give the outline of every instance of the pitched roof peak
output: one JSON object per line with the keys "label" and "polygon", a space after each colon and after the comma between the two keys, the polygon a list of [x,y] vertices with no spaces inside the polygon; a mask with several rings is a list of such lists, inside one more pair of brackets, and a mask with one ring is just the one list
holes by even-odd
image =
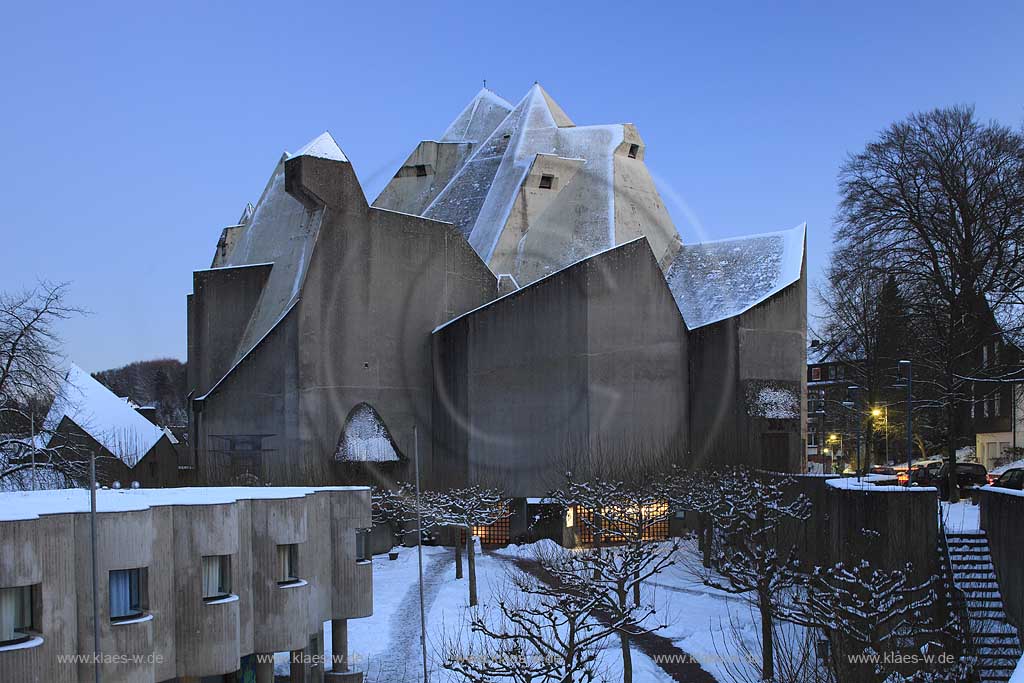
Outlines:
{"label": "pitched roof peak", "polygon": [[538,103],[542,103],[549,113],[556,126],[560,128],[569,127],[574,127],[576,125],[561,107],[541,85],[536,80],[522,101],[529,101]]}
{"label": "pitched roof peak", "polygon": [[331,160],[345,162],[349,161],[329,132],[325,132],[315,138],[305,145],[292,156],[311,156]]}
{"label": "pitched roof peak", "polygon": [[449,125],[440,139],[447,142],[481,142],[487,138],[513,108],[511,104],[488,88],[483,87],[474,96],[459,114]]}

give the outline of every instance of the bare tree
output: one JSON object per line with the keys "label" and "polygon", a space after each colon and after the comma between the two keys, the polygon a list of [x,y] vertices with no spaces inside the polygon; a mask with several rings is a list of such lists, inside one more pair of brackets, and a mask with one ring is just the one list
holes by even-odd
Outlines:
{"label": "bare tree", "polygon": [[[915,359],[915,384],[930,392],[945,422],[947,460],[953,463],[962,428],[962,408],[972,400],[970,379],[978,365],[978,351],[991,335],[991,294],[1020,291],[1024,282],[1024,202],[1024,134],[998,124],[977,122],[972,107],[951,107],[914,115],[893,125],[844,163],[839,175],[841,199],[836,240],[840,249],[855,249],[864,261],[884,269],[897,278],[912,313],[914,336],[921,341]],[[950,466],[950,494],[956,500],[955,468]]]}
{"label": "bare tree", "polygon": [[[516,569],[509,575],[509,585],[499,596],[490,610],[475,608],[471,613],[468,638],[463,634],[446,640],[442,647],[443,666],[473,683],[490,683],[501,679],[520,683],[591,683],[602,679],[599,665],[600,645],[622,622],[603,623],[596,616],[601,604],[599,596],[585,581],[551,585]],[[563,574],[572,573],[559,567],[568,557],[549,556],[542,562],[546,569]]]}
{"label": "bare tree", "polygon": [[63,360],[57,327],[61,322],[85,312],[67,302],[67,284],[41,283],[20,293],[0,293],[0,482],[22,488],[30,481],[25,475],[35,469],[45,471],[50,485],[72,485],[87,479],[88,465],[84,457],[84,445],[80,440],[68,437],[56,438],[58,425],[45,421],[42,407],[58,396],[64,381]]}

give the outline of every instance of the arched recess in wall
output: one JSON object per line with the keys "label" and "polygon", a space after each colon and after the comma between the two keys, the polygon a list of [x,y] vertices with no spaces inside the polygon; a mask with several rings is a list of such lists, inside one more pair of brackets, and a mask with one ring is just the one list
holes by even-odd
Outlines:
{"label": "arched recess in wall", "polygon": [[349,413],[342,428],[334,457],[335,461],[343,463],[394,463],[406,461],[405,456],[400,452],[384,422],[378,413],[370,404],[364,402],[356,405]]}

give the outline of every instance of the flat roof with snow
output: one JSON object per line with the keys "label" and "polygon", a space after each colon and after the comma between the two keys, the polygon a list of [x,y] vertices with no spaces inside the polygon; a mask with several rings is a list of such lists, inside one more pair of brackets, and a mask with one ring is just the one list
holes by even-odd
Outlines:
{"label": "flat roof with snow", "polygon": [[[332,487],[209,487],[142,489],[102,489],[97,492],[97,512],[104,513],[146,510],[157,506],[227,504],[242,500],[276,499],[299,498],[322,491],[369,491],[369,486],[336,486]],[[0,493],[0,522],[36,519],[43,515],[83,513],[90,511],[90,498],[88,489],[57,489],[53,490]]]}

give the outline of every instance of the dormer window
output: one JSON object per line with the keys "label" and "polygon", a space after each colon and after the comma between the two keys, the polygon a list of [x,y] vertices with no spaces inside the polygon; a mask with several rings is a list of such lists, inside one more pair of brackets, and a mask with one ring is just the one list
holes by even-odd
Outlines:
{"label": "dormer window", "polygon": [[549,174],[543,174],[540,179],[539,184],[539,189],[552,189],[554,180],[554,176]]}
{"label": "dormer window", "polygon": [[298,561],[297,544],[277,545],[277,562],[278,566],[277,577],[277,583],[280,585],[286,585],[295,583],[300,581],[297,570],[298,566]]}
{"label": "dormer window", "polygon": [[637,158],[639,150],[639,144],[631,144],[628,151],[628,157],[633,159]]}
{"label": "dormer window", "polygon": [[0,647],[17,643],[28,640],[37,629],[33,602],[34,586],[23,586],[0,589]]}
{"label": "dormer window", "polygon": [[212,601],[231,596],[231,555],[218,555],[216,556],[202,556],[202,596],[204,601]]}

